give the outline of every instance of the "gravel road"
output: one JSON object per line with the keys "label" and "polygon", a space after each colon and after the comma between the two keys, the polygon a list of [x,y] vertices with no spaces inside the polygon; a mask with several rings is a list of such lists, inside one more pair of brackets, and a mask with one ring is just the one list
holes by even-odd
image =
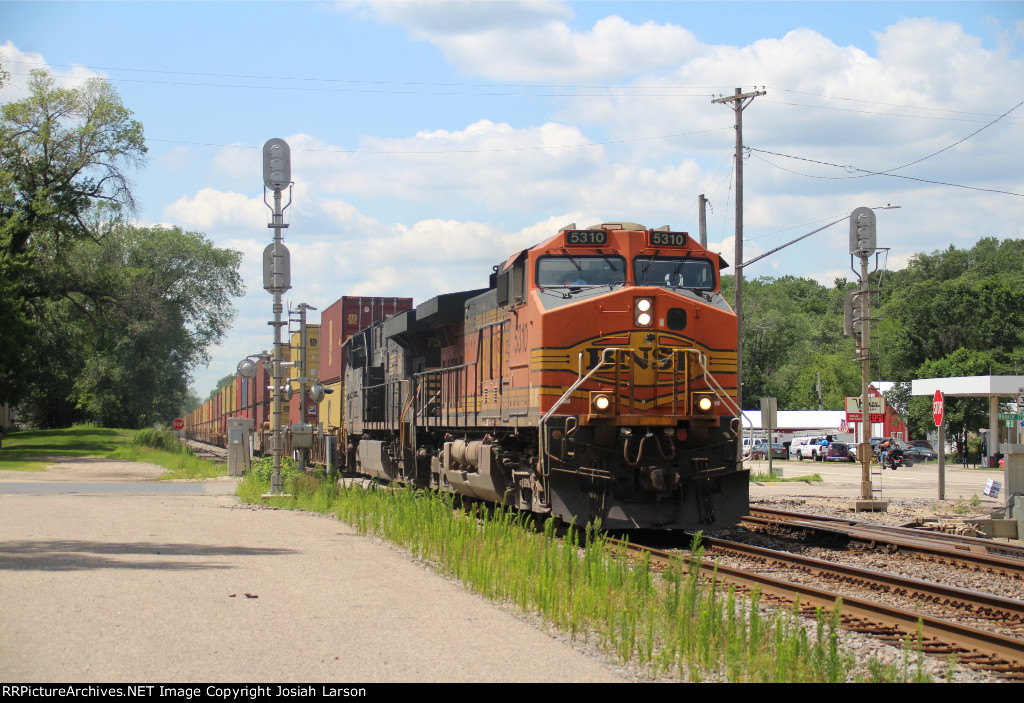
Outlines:
{"label": "gravel road", "polygon": [[162,469],[146,465],[85,459],[69,460],[44,473],[0,472],[0,680],[7,682],[338,682],[623,682],[628,675],[493,604],[476,597],[382,542],[359,535],[333,518],[242,505],[234,495],[234,478],[199,482],[152,482]]}

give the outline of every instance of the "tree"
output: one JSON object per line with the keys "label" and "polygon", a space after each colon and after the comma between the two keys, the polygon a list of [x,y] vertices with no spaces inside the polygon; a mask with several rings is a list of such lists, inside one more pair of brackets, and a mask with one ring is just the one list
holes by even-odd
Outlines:
{"label": "tree", "polygon": [[[777,397],[782,408],[817,408],[817,373],[821,372],[825,408],[841,409],[849,389],[859,390],[859,370],[854,361],[853,341],[842,337],[843,299],[849,284],[840,278],[831,289],[812,280],[787,276],[780,278],[762,277],[746,283],[744,291],[743,332],[743,365],[744,403],[747,409],[757,409],[761,396]],[[732,294],[732,277],[724,277],[723,292],[729,298]]]}
{"label": "tree", "polygon": [[970,250],[949,249],[913,257],[907,268],[894,274],[885,285],[886,297],[879,326],[887,373],[893,380],[909,380],[925,362],[944,358],[961,349],[983,351],[990,353],[993,365],[1010,362],[1024,345],[1024,240],[1008,240],[1001,242],[991,238],[983,238]]}
{"label": "tree", "polygon": [[98,299],[72,293],[60,302],[62,308],[79,313],[62,329],[82,352],[82,364],[74,378],[67,398],[78,408],[112,426],[137,427],[173,420],[186,402],[191,374],[198,364],[208,361],[208,349],[222,339],[235,315],[230,298],[245,293],[238,271],[241,259],[239,252],[216,248],[201,234],[176,228],[144,228],[120,224],[98,242],[84,241],[74,248],[75,265],[82,279],[93,279],[109,293]]}
{"label": "tree", "polygon": [[80,88],[56,88],[54,78],[45,71],[33,70],[28,84],[32,93],[27,99],[3,105],[0,126],[0,168],[3,196],[0,200],[0,241],[8,252],[16,255],[33,245],[57,256],[68,241],[90,236],[85,214],[98,202],[107,202],[131,211],[136,207],[126,169],[140,164],[146,152],[142,126],[122,104],[115,90],[103,79],[90,79]]}
{"label": "tree", "polygon": [[70,273],[68,253],[77,242],[98,239],[103,233],[90,225],[89,216],[101,203],[116,211],[133,211],[134,203],[127,170],[142,163],[146,151],[141,123],[133,120],[114,89],[104,80],[92,79],[79,88],[60,88],[46,71],[32,71],[29,98],[0,106],[0,324],[3,330],[0,358],[0,400],[15,402],[25,396],[44,364],[37,344],[28,341],[51,333],[44,316],[56,313],[52,302],[75,295],[90,297],[102,296],[107,292],[90,287]]}
{"label": "tree", "polygon": [[[931,378],[986,375],[997,369],[992,355],[985,351],[958,349],[943,358],[924,362],[916,371],[914,378]],[[953,397],[945,398],[944,414],[948,437],[958,444],[967,441],[967,434],[988,425],[988,399]],[[906,408],[906,424],[911,436],[924,436],[935,428],[932,412],[932,397],[909,397],[909,387],[905,387],[896,400]]]}

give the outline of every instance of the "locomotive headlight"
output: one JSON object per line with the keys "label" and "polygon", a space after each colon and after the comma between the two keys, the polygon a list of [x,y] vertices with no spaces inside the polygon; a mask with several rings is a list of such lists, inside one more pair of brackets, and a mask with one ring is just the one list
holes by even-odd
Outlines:
{"label": "locomotive headlight", "polygon": [[711,414],[714,406],[714,399],[712,394],[706,393],[695,393],[693,397],[693,410],[694,414],[705,415]]}
{"label": "locomotive headlight", "polygon": [[653,300],[648,298],[638,298],[635,302],[635,322],[637,326],[643,327],[647,327],[651,325],[653,320]]}
{"label": "locomotive headlight", "polygon": [[610,396],[602,392],[592,392],[590,399],[592,409],[596,413],[608,413],[612,408],[612,400]]}

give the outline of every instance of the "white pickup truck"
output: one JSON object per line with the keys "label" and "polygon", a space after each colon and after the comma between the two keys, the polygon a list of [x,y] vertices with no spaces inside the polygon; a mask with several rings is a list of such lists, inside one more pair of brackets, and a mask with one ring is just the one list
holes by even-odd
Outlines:
{"label": "white pickup truck", "polygon": [[806,459],[817,460],[825,454],[827,447],[823,447],[819,444],[824,437],[820,436],[815,436],[811,437],[799,437],[794,439],[791,444],[789,450],[791,458],[795,458],[801,460]]}

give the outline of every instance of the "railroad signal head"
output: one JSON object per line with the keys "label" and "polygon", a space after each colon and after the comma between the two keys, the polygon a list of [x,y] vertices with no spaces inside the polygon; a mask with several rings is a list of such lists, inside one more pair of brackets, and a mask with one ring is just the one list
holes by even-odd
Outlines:
{"label": "railroad signal head", "polygon": [[849,291],[846,296],[844,310],[844,335],[852,337],[856,340],[858,347],[861,345],[861,338],[863,327],[863,320],[869,316],[865,308],[865,304],[867,296],[860,291]]}
{"label": "railroad signal head", "polygon": [[876,249],[876,218],[874,212],[868,207],[859,207],[853,211],[850,217],[850,254],[862,257],[870,256]]}
{"label": "railroad signal head", "polygon": [[282,139],[274,138],[267,141],[263,148],[263,168],[265,185],[275,192],[283,190],[291,183],[290,170],[290,146]]}

